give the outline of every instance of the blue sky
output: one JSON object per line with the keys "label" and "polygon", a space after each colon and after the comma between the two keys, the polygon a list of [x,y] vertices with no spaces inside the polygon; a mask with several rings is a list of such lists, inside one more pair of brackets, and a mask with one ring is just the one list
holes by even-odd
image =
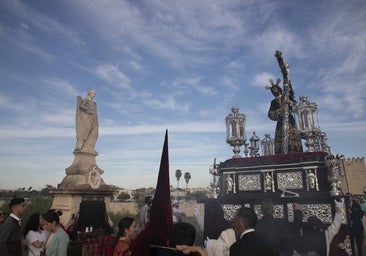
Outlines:
{"label": "blue sky", "polygon": [[274,138],[275,123],[266,117],[272,94],[264,89],[270,79],[282,77],[274,53],[280,49],[291,68],[291,79],[297,98],[303,94],[319,106],[319,125],[328,136],[328,143],[333,153],[353,157],[364,157],[366,140],[366,72],[366,2],[362,0],[296,1],[189,0],[185,1],[169,0],[135,1],[111,0],[97,1],[77,0],[33,1],[1,0],[0,5],[0,115],[0,188],[14,189],[20,187],[42,188],[47,184],[55,186],[61,182],[74,158],[76,96],[85,96],[89,88],[97,88],[97,102],[99,122],[99,136],[96,147],[99,154],[95,160],[104,173],[102,177],[106,183],[128,188],[155,186],[159,167],[165,129],[169,131],[170,177],[172,186],[177,186],[174,174],[176,169],[191,173],[190,187],[207,187],[210,181],[209,167],[215,157],[220,162],[232,157],[232,149],[225,141],[225,117],[235,105],[246,117],[246,134],[248,138],[255,132],[262,139],[267,132]]}

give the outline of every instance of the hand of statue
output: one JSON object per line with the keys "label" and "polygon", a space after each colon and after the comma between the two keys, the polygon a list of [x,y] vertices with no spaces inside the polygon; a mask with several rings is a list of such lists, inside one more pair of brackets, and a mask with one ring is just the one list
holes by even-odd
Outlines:
{"label": "hand of statue", "polygon": [[292,104],[294,102],[289,99],[286,99],[286,103],[288,104]]}

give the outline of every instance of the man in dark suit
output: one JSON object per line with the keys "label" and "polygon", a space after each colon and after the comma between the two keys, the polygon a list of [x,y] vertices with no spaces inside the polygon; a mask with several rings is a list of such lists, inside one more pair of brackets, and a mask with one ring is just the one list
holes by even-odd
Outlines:
{"label": "man in dark suit", "polygon": [[235,216],[233,222],[233,226],[236,234],[239,239],[230,247],[230,256],[277,256],[279,255],[277,251],[271,247],[270,243],[263,237],[256,232],[255,232],[254,228],[257,222],[257,216],[255,212],[251,209],[247,207],[243,207],[238,210]]}
{"label": "man in dark suit", "polygon": [[279,256],[289,256],[293,254],[293,251],[289,248],[287,248],[287,236],[290,229],[290,225],[284,219],[276,218],[274,216],[275,210],[273,202],[269,199],[265,199],[261,204],[261,208],[263,216],[257,223],[255,227],[256,232],[257,232],[264,237],[269,241],[272,247],[279,251]]}
{"label": "man in dark suit", "polygon": [[9,204],[9,208],[11,212],[10,215],[0,227],[0,256],[22,256],[22,250],[21,241],[22,241],[20,217],[24,214],[25,210],[25,202],[24,198],[13,198]]}
{"label": "man in dark suit", "polygon": [[361,208],[360,201],[358,197],[348,193],[347,195],[349,198],[349,207],[351,223],[350,236],[353,255],[357,255],[355,249],[357,248],[358,255],[362,255],[362,243],[364,230],[362,222],[362,220],[364,213]]}

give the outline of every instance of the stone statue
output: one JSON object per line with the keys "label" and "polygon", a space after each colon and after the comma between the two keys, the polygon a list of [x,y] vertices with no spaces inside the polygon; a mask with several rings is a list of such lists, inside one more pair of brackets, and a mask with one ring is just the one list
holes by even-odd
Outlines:
{"label": "stone statue", "polygon": [[265,190],[272,190],[272,178],[270,174],[268,173],[266,173],[265,178],[265,186],[266,184]]}
{"label": "stone statue", "polygon": [[89,90],[84,100],[79,96],[77,97],[76,116],[76,145],[73,153],[75,157],[72,164],[67,168],[65,169],[66,175],[63,180],[58,186],[59,189],[69,190],[72,189],[84,190],[110,189],[100,176],[105,172],[97,166],[96,157],[98,154],[95,150],[96,142],[98,138],[98,128],[99,128],[96,104],[93,100],[96,95],[96,90]]}
{"label": "stone statue", "polygon": [[290,78],[289,65],[284,60],[280,51],[276,51],[275,57],[277,58],[283,77],[283,89],[279,86],[280,80],[279,78],[275,84],[272,79],[269,80],[272,86],[266,86],[266,89],[270,89],[275,98],[271,101],[270,108],[268,112],[268,117],[272,120],[277,122],[275,133],[275,154],[285,154],[290,153],[303,152],[301,139],[296,124],[294,116],[292,115],[293,109],[296,105],[295,95]]}
{"label": "stone statue", "polygon": [[76,137],[77,139],[75,149],[76,152],[84,152],[88,153],[97,154],[95,150],[95,145],[97,140],[98,134],[98,121],[96,104],[93,100],[96,94],[96,90],[89,90],[89,91],[85,99],[83,99],[79,96],[77,97],[76,120]]}
{"label": "stone statue", "polygon": [[233,191],[233,180],[230,175],[228,175],[226,181],[227,185],[227,189],[226,193],[229,193]]}
{"label": "stone statue", "polygon": [[319,191],[318,183],[318,179],[316,173],[316,171],[312,172],[313,171],[309,170],[307,172],[307,190],[314,190]]}
{"label": "stone statue", "polygon": [[315,189],[315,177],[314,173],[311,172],[310,171],[307,175],[309,187],[311,189]]}
{"label": "stone statue", "polygon": [[[292,109],[296,104],[293,93],[290,93],[292,95],[285,100],[283,96],[283,91],[279,84],[281,80],[278,78],[275,84],[271,78],[269,83],[273,86],[266,86],[265,88],[270,90],[275,98],[271,101],[269,110],[268,111],[268,115],[269,119],[277,122],[276,126],[275,135],[275,154],[303,152],[302,144],[301,140],[300,135],[297,128],[295,119],[292,113]],[[287,116],[284,111],[285,110],[284,106],[286,106],[287,112],[286,110]],[[292,86],[288,86],[291,88],[291,92],[293,92]],[[286,131],[284,131],[284,126],[286,126]],[[286,140],[283,139],[285,134]]]}

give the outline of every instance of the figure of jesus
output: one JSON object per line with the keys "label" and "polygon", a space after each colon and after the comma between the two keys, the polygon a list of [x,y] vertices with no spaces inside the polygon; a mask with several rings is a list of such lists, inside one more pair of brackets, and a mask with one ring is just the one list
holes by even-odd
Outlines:
{"label": "figure of jesus", "polygon": [[281,79],[277,79],[276,85],[270,78],[271,87],[268,86],[265,88],[270,90],[275,98],[271,102],[270,107],[268,111],[268,115],[269,119],[277,122],[275,133],[275,154],[279,154],[283,153],[284,148],[283,141],[284,109],[284,103],[288,105],[289,109],[288,118],[289,123],[288,124],[289,127],[287,136],[288,136],[288,153],[304,152],[303,151],[300,135],[297,128],[294,116],[292,114],[292,107],[296,105],[296,102],[292,94],[287,101],[288,102],[283,102],[282,88],[278,85]]}

